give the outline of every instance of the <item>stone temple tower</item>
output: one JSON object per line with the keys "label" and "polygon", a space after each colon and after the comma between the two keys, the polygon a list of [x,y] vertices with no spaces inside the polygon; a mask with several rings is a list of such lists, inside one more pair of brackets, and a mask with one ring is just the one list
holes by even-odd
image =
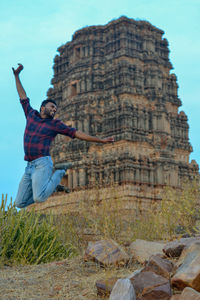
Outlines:
{"label": "stone temple tower", "polygon": [[[74,161],[74,166],[63,179],[64,183],[68,185],[72,192],[65,196],[67,200],[62,200],[62,206],[65,201],[80,198],[92,189],[97,182],[108,195],[111,182],[116,183],[115,192],[130,206],[139,200],[143,208],[153,201],[160,199],[160,192],[165,185],[178,187],[184,178],[190,178],[198,173],[198,166],[195,161],[189,162],[189,158],[192,148],[189,142],[187,117],[183,111],[179,112],[181,101],[177,94],[178,85],[176,75],[171,73],[172,65],[169,59],[168,41],[163,37],[164,32],[147,22],[122,17],[103,26],[90,26],[77,31],[73,36],[72,41],[58,48],[59,53],[54,60],[54,76],[52,80],[53,87],[48,90],[48,97],[55,99],[58,105],[58,118],[67,124],[91,135],[102,137],[114,136],[115,142],[111,144],[93,144],[78,140],[73,140],[58,136],[52,147],[52,155],[55,162]],[[57,204],[59,207],[59,197],[63,199],[64,195],[59,194],[52,196],[57,198]],[[51,206],[51,198],[44,204],[46,208]]]}

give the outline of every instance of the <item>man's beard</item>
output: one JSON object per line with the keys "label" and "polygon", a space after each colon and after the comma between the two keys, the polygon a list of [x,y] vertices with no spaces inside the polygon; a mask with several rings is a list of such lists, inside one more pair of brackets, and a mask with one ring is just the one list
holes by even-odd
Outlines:
{"label": "man's beard", "polygon": [[48,118],[53,119],[55,114],[56,113],[53,113],[51,114],[50,110],[49,110],[46,108],[45,107],[44,113],[47,117]]}

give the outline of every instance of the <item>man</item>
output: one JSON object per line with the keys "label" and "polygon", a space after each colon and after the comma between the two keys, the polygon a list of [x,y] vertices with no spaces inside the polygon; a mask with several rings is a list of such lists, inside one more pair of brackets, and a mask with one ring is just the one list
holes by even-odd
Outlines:
{"label": "man", "polygon": [[60,134],[68,136],[72,138],[76,138],[90,142],[105,143],[110,143],[114,141],[113,137],[102,139],[91,136],[75,129],[67,126],[59,120],[55,119],[54,118],[57,108],[56,102],[51,99],[44,100],[41,105],[39,113],[30,106],[29,100],[19,78],[19,74],[23,70],[23,66],[20,63],[17,69],[12,68],[15,77],[16,87],[26,118],[26,126],[24,136],[24,146],[25,156],[24,158],[27,162],[27,167],[20,183],[15,203],[18,208],[23,208],[35,202],[43,202],[55,191],[66,171],[68,169],[73,165],[69,163],[61,164],[56,164],[53,171],[53,164],[49,152],[51,142],[57,134]]}

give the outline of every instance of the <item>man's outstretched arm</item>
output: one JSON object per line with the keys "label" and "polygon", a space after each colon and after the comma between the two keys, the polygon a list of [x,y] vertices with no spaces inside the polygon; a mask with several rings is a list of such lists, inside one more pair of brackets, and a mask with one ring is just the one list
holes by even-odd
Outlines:
{"label": "man's outstretched arm", "polygon": [[75,133],[75,137],[79,139],[84,140],[89,142],[104,143],[110,143],[114,142],[114,138],[113,137],[109,137],[104,139],[101,139],[97,137],[88,135],[80,131],[76,131]]}
{"label": "man's outstretched arm", "polygon": [[20,66],[16,69],[12,68],[13,72],[13,73],[15,77],[16,86],[19,97],[22,100],[27,99],[27,96],[25,91],[23,87],[19,78],[19,75],[22,70],[23,70],[23,65],[21,64],[17,64]]}

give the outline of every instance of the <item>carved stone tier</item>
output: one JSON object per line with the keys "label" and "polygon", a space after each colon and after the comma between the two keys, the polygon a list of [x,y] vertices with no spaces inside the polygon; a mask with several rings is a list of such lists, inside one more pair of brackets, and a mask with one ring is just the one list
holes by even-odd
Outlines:
{"label": "carved stone tier", "polygon": [[198,173],[198,166],[195,161],[189,162],[189,156],[192,150],[188,136],[188,122],[186,114],[177,110],[182,105],[177,93],[178,88],[176,75],[171,73],[172,66],[169,60],[168,41],[162,37],[164,32],[147,22],[122,17],[103,26],[95,26],[87,27],[75,32],[71,41],[58,48],[59,53],[54,60],[54,76],[52,80],[53,87],[48,90],[48,97],[56,100],[58,107],[58,118],[70,125],[88,134],[103,137],[113,136],[116,141],[112,144],[91,144],[83,141],[66,139],[62,136],[58,136],[53,145],[51,153],[55,162],[73,161],[75,165],[64,178],[63,182],[68,185],[73,192],[65,197],[55,194],[47,203],[43,204],[46,208],[51,207],[52,199],[57,196],[56,202],[59,207],[59,197],[70,203],[78,195],[80,201],[88,191],[93,189],[96,184],[109,191],[112,183],[118,184],[118,195],[129,202],[129,208],[134,207],[136,199],[140,199],[144,207],[153,201],[160,199],[160,192],[165,185],[179,187],[184,178],[190,179]]}

